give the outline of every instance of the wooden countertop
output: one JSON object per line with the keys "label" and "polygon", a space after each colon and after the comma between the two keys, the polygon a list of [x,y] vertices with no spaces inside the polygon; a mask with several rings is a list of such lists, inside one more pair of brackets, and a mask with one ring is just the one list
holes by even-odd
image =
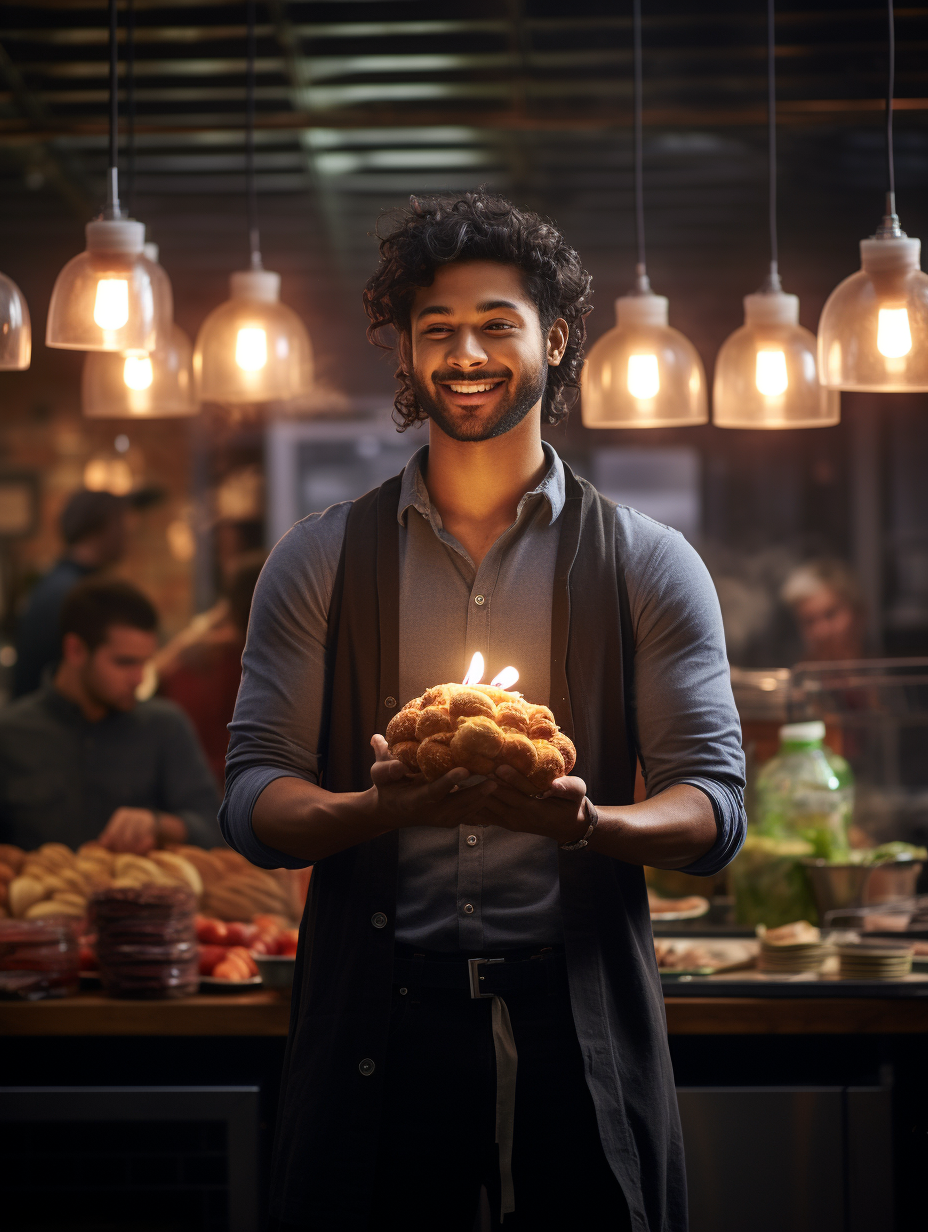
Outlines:
{"label": "wooden countertop", "polygon": [[[239,994],[201,995],[177,1001],[145,1001],[111,1000],[93,992],[68,999],[31,1002],[0,1002],[0,1036],[286,1036],[291,1003],[273,992],[261,991]],[[854,1034],[899,1034],[928,1033],[928,999],[781,999],[672,996],[665,999],[670,1035]]]}

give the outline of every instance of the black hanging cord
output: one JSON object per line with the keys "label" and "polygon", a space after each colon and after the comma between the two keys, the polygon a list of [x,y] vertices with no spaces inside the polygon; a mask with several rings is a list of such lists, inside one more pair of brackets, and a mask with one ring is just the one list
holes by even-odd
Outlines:
{"label": "black hanging cord", "polygon": [[767,9],[767,31],[768,37],[767,54],[768,76],[768,153],[769,165],[768,194],[771,268],[769,282],[769,290],[779,290],[778,263],[777,206],[777,160],[776,137],[776,89],[775,66],[775,0],[768,0]]}
{"label": "black hanging cord", "polygon": [[109,133],[109,177],[107,201],[105,216],[109,218],[120,218],[120,211],[118,193],[118,35],[117,0],[109,0],[110,102]]}
{"label": "black hanging cord", "polygon": [[895,215],[895,185],[893,139],[893,116],[895,57],[894,0],[887,0],[888,32],[888,82],[886,112],[886,145],[887,167],[887,196],[886,214]]}
{"label": "black hanging cord", "polygon": [[127,0],[126,35],[126,103],[127,125],[127,157],[126,198],[128,211],[131,217],[134,213],[134,202],[136,163],[135,124],[135,25],[134,0]]}
{"label": "black hanging cord", "polygon": [[[641,5],[640,0],[633,0],[634,96],[634,164],[637,258],[636,274],[639,280],[647,278],[644,221],[643,175],[642,70]],[[648,289],[643,284],[639,289]]]}
{"label": "black hanging cord", "polygon": [[254,162],[255,90],[256,35],[255,30],[255,0],[246,0],[247,20],[247,65],[246,88],[246,171],[249,237],[252,269],[262,269],[257,207],[257,197]]}

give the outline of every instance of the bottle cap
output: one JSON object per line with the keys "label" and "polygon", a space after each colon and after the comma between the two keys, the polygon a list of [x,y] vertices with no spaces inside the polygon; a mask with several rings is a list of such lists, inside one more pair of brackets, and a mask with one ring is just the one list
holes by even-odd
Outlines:
{"label": "bottle cap", "polygon": [[779,736],[781,743],[815,743],[823,740],[826,733],[825,724],[820,720],[782,725],[779,730]]}

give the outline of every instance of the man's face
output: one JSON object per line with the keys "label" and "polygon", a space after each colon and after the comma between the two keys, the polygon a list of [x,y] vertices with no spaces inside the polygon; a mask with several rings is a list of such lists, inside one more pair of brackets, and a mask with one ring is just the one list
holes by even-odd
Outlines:
{"label": "man's face", "polygon": [[89,651],[85,643],[76,634],[66,634],[64,641],[64,658],[79,668],[83,687],[93,701],[111,710],[129,712],[136,704],[135,692],[143,678],[145,666],[158,648],[155,634],[127,626],[115,625],[108,628],[106,640],[94,651]]}
{"label": "man's face", "polygon": [[835,660],[858,657],[861,653],[859,620],[851,606],[828,586],[823,586],[820,590],[797,603],[795,608],[797,620],[808,657],[817,660]]}
{"label": "man's face", "polygon": [[445,434],[458,441],[481,441],[504,435],[532,412],[539,414],[549,366],[560,364],[567,338],[567,324],[559,319],[546,334],[517,267],[488,261],[456,262],[439,267],[430,287],[418,289],[411,306],[409,339],[403,339],[401,350],[420,406]]}

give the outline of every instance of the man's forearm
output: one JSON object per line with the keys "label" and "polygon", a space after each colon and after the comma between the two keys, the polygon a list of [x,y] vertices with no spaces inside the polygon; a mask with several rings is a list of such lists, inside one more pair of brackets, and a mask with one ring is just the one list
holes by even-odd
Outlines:
{"label": "man's forearm", "polygon": [[708,852],[716,841],[718,832],[713,805],[704,792],[688,784],[677,784],[649,800],[626,806],[597,806],[599,821],[590,841],[590,847],[603,854],[631,863],[667,869],[684,868]]}
{"label": "man's forearm", "polygon": [[375,837],[388,829],[376,814],[376,793],[374,789],[356,793],[333,793],[302,779],[281,776],[268,784],[256,801],[252,813],[252,828],[259,841],[280,852],[311,863]]}

